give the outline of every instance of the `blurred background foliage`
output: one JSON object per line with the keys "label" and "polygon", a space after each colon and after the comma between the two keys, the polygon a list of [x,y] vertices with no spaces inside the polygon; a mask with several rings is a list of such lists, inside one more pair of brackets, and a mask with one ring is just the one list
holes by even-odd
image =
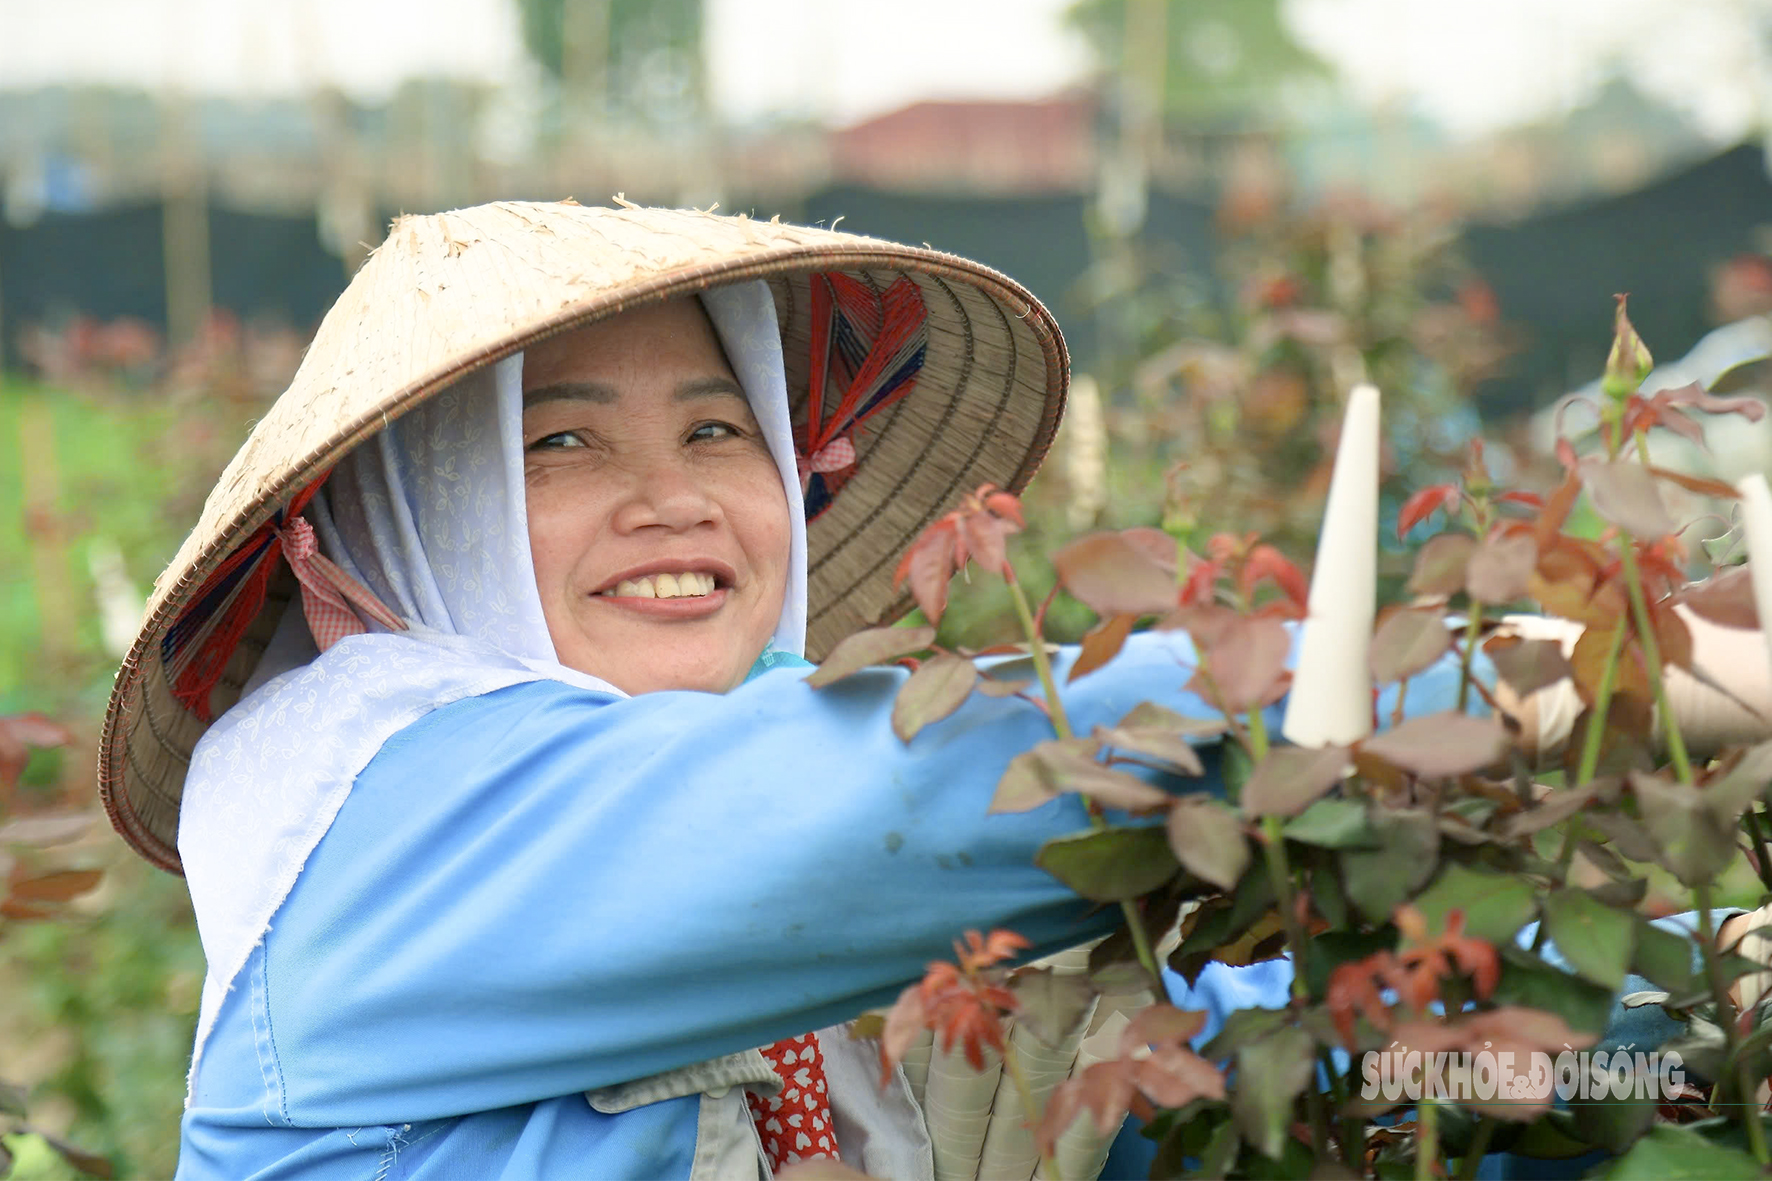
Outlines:
{"label": "blurred background foliage", "polygon": [[[1031,590],[1050,587],[1044,556],[1075,531],[1155,523],[1197,551],[1214,532],[1260,533],[1307,562],[1345,396],[1370,380],[1385,393],[1385,513],[1411,491],[1459,472],[1479,431],[1496,481],[1542,485],[1556,398],[1598,376],[1619,289],[1672,384],[1695,379],[1758,390],[1765,374],[1741,363],[1772,351],[1772,184],[1766,180],[1763,112],[1727,103],[1766,92],[1771,2],[1695,7],[1668,0],[1531,4],[1354,0],[948,0],[881,8],[849,0],[774,0],[773,17],[731,0],[454,0],[426,11],[460,43],[508,36],[512,57],[498,72],[411,65],[372,94],[327,70],[353,37],[393,55],[420,27],[369,36],[331,0],[297,0],[244,17],[204,0],[154,0],[172,47],[196,37],[182,17],[243,21],[241,71],[296,79],[237,88],[197,81],[192,57],[167,52],[153,83],[96,78],[84,63],[108,58],[75,39],[67,75],[9,76],[6,46],[48,41],[52,15],[33,0],[0,0],[0,529],[0,719],[38,711],[70,731],[65,746],[37,752],[0,794],[0,825],[91,817],[84,832],[0,829],[0,1081],[0,1132],[16,1177],[68,1176],[76,1165],[25,1125],[94,1153],[120,1176],[170,1176],[203,961],[181,882],[139,863],[95,814],[93,752],[113,670],[138,620],[146,585],[172,555],[228,456],[293,373],[314,322],[380,237],[390,216],[509,196],[711,205],[931,244],[1002,268],[1054,306],[1073,349],[1072,406],[1015,544]],[[1479,60],[1493,32],[1505,64],[1472,81],[1484,107],[1505,108],[1556,62],[1580,64],[1540,107],[1477,127],[1446,122],[1371,79],[1429,45],[1438,20],[1440,48]],[[958,588],[944,638],[979,647],[1007,639],[997,587]],[[1722,477],[1772,465],[1772,436],[1733,427],[1700,462]],[[1075,639],[1094,621],[1079,604],[1058,600],[1047,619],[1054,638]],[[935,81],[917,81],[917,54],[930,48],[970,55]],[[869,80],[901,96],[861,112],[846,95]],[[60,897],[55,875],[95,870],[98,884]],[[1041,59],[1029,29],[1064,51]],[[789,99],[756,94],[798,79]]]}

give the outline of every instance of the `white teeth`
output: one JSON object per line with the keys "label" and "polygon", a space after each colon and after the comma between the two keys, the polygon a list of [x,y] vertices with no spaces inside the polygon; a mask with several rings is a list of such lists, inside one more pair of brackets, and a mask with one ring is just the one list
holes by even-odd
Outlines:
{"label": "white teeth", "polygon": [[652,598],[698,597],[713,593],[716,588],[716,581],[713,575],[699,572],[685,572],[674,575],[667,573],[632,580],[622,580],[613,588],[600,593],[606,596]]}

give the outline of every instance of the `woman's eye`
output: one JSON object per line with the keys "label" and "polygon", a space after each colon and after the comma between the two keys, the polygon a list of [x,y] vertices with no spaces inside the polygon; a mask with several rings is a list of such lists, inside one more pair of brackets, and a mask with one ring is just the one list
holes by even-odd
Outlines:
{"label": "woman's eye", "polygon": [[529,445],[528,450],[534,451],[572,448],[585,446],[583,439],[573,432],[558,432],[538,439]]}
{"label": "woman's eye", "polygon": [[734,424],[722,422],[707,422],[695,426],[688,436],[691,441],[710,441],[729,438],[744,438],[743,430]]}

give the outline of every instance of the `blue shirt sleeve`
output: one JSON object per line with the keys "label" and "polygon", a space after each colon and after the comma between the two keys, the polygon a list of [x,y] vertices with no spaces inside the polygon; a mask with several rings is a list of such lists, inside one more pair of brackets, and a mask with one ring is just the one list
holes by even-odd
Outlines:
{"label": "blue shirt sleeve", "polygon": [[[904,745],[887,724],[902,670],[869,671],[823,691],[806,687],[801,670],[775,669],[722,696],[668,691],[619,701],[544,680],[442,708],[394,737],[364,772],[273,923],[266,942],[266,1024],[285,1110],[295,1125],[350,1126],[482,1111],[621,1082],[831,1023],[888,1001],[967,927],[1010,926],[1050,949],[1104,932],[1114,914],[1092,910],[1030,861],[1044,840],[1089,826],[1074,796],[1023,814],[989,816],[986,805],[1009,758],[1051,733],[1043,716],[1027,702],[978,696]],[[1114,722],[1146,698],[1201,717],[1213,711],[1185,693],[1184,639],[1137,636],[1117,662],[1070,685],[1066,704],[1079,731]]]}

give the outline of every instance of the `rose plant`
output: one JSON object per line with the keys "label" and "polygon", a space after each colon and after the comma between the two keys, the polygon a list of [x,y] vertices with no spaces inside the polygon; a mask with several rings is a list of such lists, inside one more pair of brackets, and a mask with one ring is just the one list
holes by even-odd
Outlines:
{"label": "rose plant", "polygon": [[[1666,693],[1671,669],[1722,689],[1696,658],[1687,613],[1728,628],[1759,625],[1747,572],[1726,568],[1690,582],[1694,554],[1661,493],[1668,484],[1727,501],[1733,487],[1650,464],[1645,439],[1652,430],[1697,435],[1696,414],[1762,415],[1760,402],[1687,389],[1641,392],[1650,361],[1621,300],[1590,447],[1558,440],[1561,481],[1542,495],[1495,486],[1475,444],[1461,480],[1419,490],[1401,508],[1400,539],[1439,521],[1444,528],[1415,547],[1407,600],[1383,611],[1366,650],[1376,732],[1356,742],[1304,748],[1274,741],[1264,711],[1287,693],[1293,625],[1307,612],[1306,579],[1277,549],[1256,537],[1219,533],[1197,555],[1157,528],[1089,534],[1053,554],[1058,587],[1037,606],[1027,598],[1007,541],[1024,526],[1017,498],[987,485],[924,533],[898,568],[930,626],[867,629],[840,644],[810,679],[823,686],[878,662],[909,664],[892,723],[905,742],[979,692],[1022,699],[1048,719],[1052,735],[1010,761],[990,808],[1020,812],[1071,792],[1085,799],[1092,827],[1046,844],[1037,863],[1089,901],[1119,908],[1121,929],[1092,948],[1088,975],[1062,985],[1048,970],[1007,965],[1025,943],[1010,932],[974,933],[873,1027],[888,1071],[924,1028],[977,1063],[994,1052],[1019,1089],[1050,1178],[1054,1142],[1078,1118],[1108,1134],[1132,1111],[1157,1143],[1156,1177],[1473,1176],[1486,1152],[1565,1158],[1603,1149],[1613,1176],[1760,1175],[1771,1165],[1761,1087],[1772,1075],[1772,1028],[1734,1003],[1734,982],[1763,965],[1720,945],[1711,917],[1720,878],[1745,862],[1772,895],[1766,809],[1772,742],[1693,755]],[[1623,1097],[1556,1107],[1552,1093],[1397,1102],[1362,1098],[1360,1056],[1368,1050],[1511,1051],[1519,1062],[1594,1045],[1632,973],[1660,990],[1629,1001],[1660,1005],[1683,1030],[1663,1048],[1682,1054],[1691,1083],[1671,1102]],[[1192,983],[1210,962],[1242,965],[1287,956],[1292,964],[1289,1004],[1237,1011],[1202,1045],[1204,1015],[1154,1003],[1125,1026],[1116,1056],[1031,1095],[1004,1031],[1010,1018],[1055,1041],[1074,1029],[1097,992],[1135,981],[1164,997],[1163,967]],[[1203,723],[1149,702],[1086,735],[1071,726],[1041,624],[1061,590],[1097,614],[1067,680],[1099,670],[1140,626],[1186,631],[1196,658],[1177,675],[1220,716]],[[951,578],[973,567],[1004,580],[1024,640],[980,653],[936,645]],[[1579,709],[1560,765],[1542,766],[1512,707],[1551,690],[1574,693]],[[1698,922],[1690,938],[1651,923],[1646,898],[1672,881],[1689,891]],[[1457,672],[1456,709],[1406,717],[1409,687],[1431,669]],[[1573,622],[1582,629],[1571,650],[1502,625],[1514,608]],[[1199,747],[1220,741],[1223,794],[1177,787],[1204,773]],[[1584,495],[1606,529],[1584,537],[1570,521]]]}

